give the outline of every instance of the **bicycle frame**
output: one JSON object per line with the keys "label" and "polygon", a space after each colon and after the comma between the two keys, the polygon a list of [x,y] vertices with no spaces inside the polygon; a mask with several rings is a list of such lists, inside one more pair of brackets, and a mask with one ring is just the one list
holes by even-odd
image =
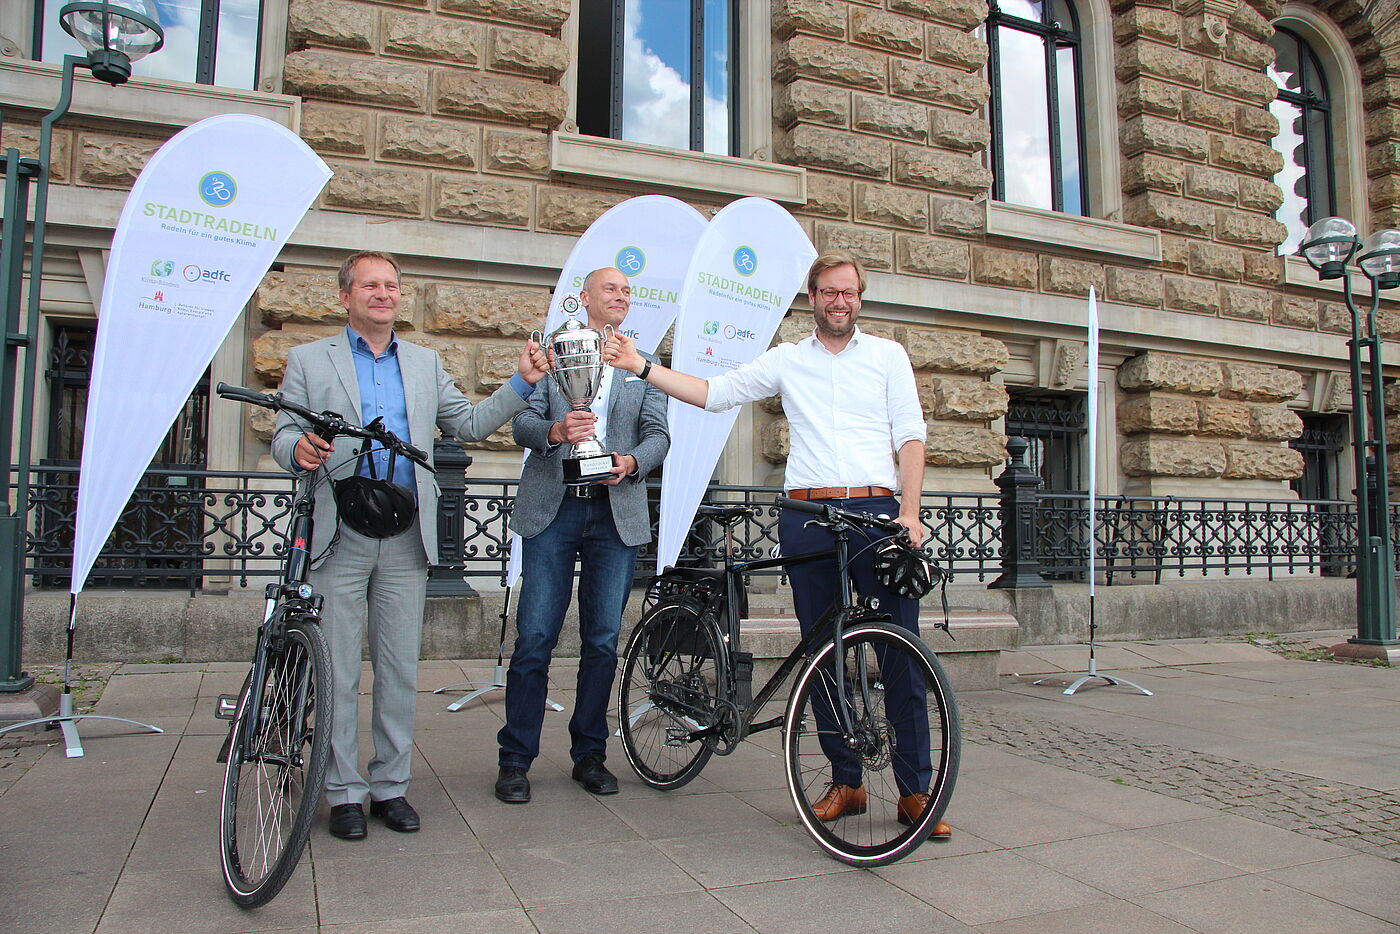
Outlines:
{"label": "bicycle frame", "polygon": [[[824,560],[834,556],[837,561],[839,590],[837,598],[820,619],[800,640],[774,673],[741,712],[737,742],[750,734],[780,726],[784,718],[780,716],[755,724],[750,718],[774,697],[800,662],[826,641],[839,640],[852,619],[890,621],[889,614],[875,613],[854,601],[849,571],[849,529],[843,525],[834,530],[835,546],[830,549],[791,557],[783,556],[736,563],[732,561],[732,526],[726,522],[724,526],[725,546],[725,566],[723,570],[725,590],[723,636],[731,659],[740,652],[742,643],[737,609],[743,575],[757,571]],[[849,705],[837,705],[843,731],[848,737],[854,730]],[[844,653],[836,652],[833,657],[835,683],[844,683]],[[740,689],[735,681],[734,664],[725,664],[730,697],[737,695]],[[721,727],[717,724],[694,732],[690,738],[697,739],[717,733]],[[858,681],[864,702],[869,702],[869,681],[863,677]]]}

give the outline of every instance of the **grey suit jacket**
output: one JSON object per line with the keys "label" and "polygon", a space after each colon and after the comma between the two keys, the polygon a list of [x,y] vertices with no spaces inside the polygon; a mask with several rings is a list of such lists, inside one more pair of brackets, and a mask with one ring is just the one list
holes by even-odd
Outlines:
{"label": "grey suit jacket", "polygon": [[[444,436],[469,441],[480,441],[527,405],[509,384],[502,385],[492,396],[475,405],[463,396],[446,373],[437,351],[398,339],[398,354],[410,427],[410,442],[433,457],[434,425],[442,429]],[[347,334],[343,332],[290,350],[281,389],[285,397],[315,411],[335,411],[356,425],[363,424],[358,380]],[[425,552],[431,564],[438,560],[437,525],[438,487],[431,472],[415,467],[419,522]],[[314,529],[311,553],[313,560],[323,555],[337,528],[336,506],[330,483],[320,483],[315,494]],[[293,448],[305,429],[287,413],[279,413],[271,454],[286,470],[301,472],[293,460]],[[363,442],[350,438],[337,438],[328,465],[334,478],[349,476],[355,468],[346,464],[354,459]]]}
{"label": "grey suit jacket", "polygon": [[[652,539],[644,477],[662,464],[669,449],[670,439],[667,423],[667,397],[653,386],[622,370],[607,368],[614,381],[609,389],[607,438],[601,439],[606,449],[637,458],[638,471],[617,485],[606,487],[615,525],[623,544],[636,547]],[[571,408],[551,380],[548,392],[536,391],[527,407],[513,418],[514,441],[532,452],[524,466],[511,522],[512,530],[529,539],[543,531],[553,521],[564,495],[562,462],[571,445],[550,445],[547,435],[552,424],[564,417]]]}

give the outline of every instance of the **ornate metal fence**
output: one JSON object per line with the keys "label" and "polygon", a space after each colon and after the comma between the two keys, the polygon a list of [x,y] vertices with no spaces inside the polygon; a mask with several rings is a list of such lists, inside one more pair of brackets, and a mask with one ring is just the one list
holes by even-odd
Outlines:
{"label": "ornate metal fence", "polygon": [[[1355,504],[1340,501],[1226,500],[1101,496],[1093,538],[1106,584],[1203,576],[1295,576],[1350,573],[1355,547]],[[286,547],[284,536],[294,485],[287,473],[152,470],[143,478],[100,556],[90,581],[95,586],[223,588],[277,575]],[[920,512],[934,555],[961,580],[1008,586],[1010,561],[1003,556],[1014,525],[1018,555],[1015,587],[1047,577],[1074,579],[1087,571],[1086,505],[1083,495],[1043,493],[1006,483],[1001,494],[924,492]],[[493,584],[504,581],[509,553],[509,518],[517,488],[514,479],[441,479],[444,491],[439,518],[443,564],[434,569],[435,593],[460,592],[462,580]],[[36,587],[67,587],[71,557],[77,467],[36,467],[30,501],[26,569]],[[722,486],[709,489],[707,502],[749,505],[753,514],[734,529],[740,558],[764,557],[776,546],[777,511],[772,488]],[[722,537],[717,526],[701,517],[685,543],[681,560],[715,565],[721,558]],[[655,568],[655,548],[647,548],[639,559],[638,576],[648,576]],[[1392,533],[1400,538],[1400,509],[1392,513]]]}

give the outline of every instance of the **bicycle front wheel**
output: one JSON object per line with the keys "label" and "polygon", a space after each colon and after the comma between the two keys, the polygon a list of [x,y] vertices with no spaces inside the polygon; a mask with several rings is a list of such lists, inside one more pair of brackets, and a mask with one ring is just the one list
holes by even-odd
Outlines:
{"label": "bicycle front wheel", "polygon": [[[786,710],[784,738],[785,770],[791,796],[802,823],[821,848],[838,861],[869,868],[891,863],[909,854],[928,837],[950,801],[960,758],[960,727],[954,696],[942,665],[915,634],[884,622],[864,622],[848,627],[840,645],[842,679],[837,683],[835,641],[822,645],[800,672]],[[844,808],[819,805],[833,782],[860,789],[848,794]],[[849,717],[851,732],[846,732],[842,707]]]}
{"label": "bicycle front wheel", "polygon": [[722,653],[715,630],[703,620],[698,609],[688,602],[662,603],[645,616],[633,632],[625,652],[619,695],[620,730],[623,748],[630,765],[646,785],[662,789],[678,788],[693,779],[708,761],[713,751],[713,741],[691,738],[693,733],[716,722],[718,694],[723,683]]}
{"label": "bicycle front wheel", "polygon": [[222,869],[230,898],[245,909],[263,906],[280,892],[302,856],[319,802],[329,754],[332,695],[329,651],[316,620],[310,618],[288,623],[281,643],[271,648],[264,676],[248,685],[236,712],[223,789],[220,831]]}

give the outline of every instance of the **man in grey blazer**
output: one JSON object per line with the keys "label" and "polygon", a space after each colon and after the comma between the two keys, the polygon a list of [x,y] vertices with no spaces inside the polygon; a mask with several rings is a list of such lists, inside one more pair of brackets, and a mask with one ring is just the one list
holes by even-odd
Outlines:
{"label": "man in grey blazer", "polygon": [[[379,449],[358,460],[359,445],[348,438],[335,445],[305,430],[290,413],[282,412],[272,443],[272,454],[284,468],[298,473],[324,467],[337,480],[357,473],[392,480],[416,496],[418,515],[408,530],[387,539],[367,538],[339,521],[331,483],[321,483],[315,492],[311,585],[324,597],[323,624],[332,660],[334,709],[330,760],[325,780],[332,835],[359,840],[368,833],[362,803],[368,796],[371,813],[397,832],[417,831],[420,817],[407,802],[418,667],[428,565],[437,559],[437,486],[431,474],[398,457],[391,477],[387,452]],[[545,373],[543,355],[530,343],[521,354],[517,373],[488,399],[473,405],[446,374],[437,351],[397,339],[394,328],[400,304],[400,269],[391,255],[364,251],[347,257],[338,274],[339,297],[349,316],[345,331],[291,350],[280,392],[288,399],[316,411],[332,410],[361,425],[382,416],[388,429],[432,455],[435,428],[461,440],[480,441],[522,409]],[[368,781],[360,774],[357,735],[361,648],[367,625],[373,675],[372,722],[375,755],[368,765]]]}
{"label": "man in grey blazer", "polygon": [[[529,767],[538,754],[550,661],[571,597],[575,561],[580,561],[578,593],[581,645],[575,704],[569,727],[573,778],[594,794],[615,794],[618,782],[605,766],[608,726],[606,717],[616,665],[621,614],[627,600],[639,546],[651,540],[645,476],[662,464],[669,449],[665,396],[643,380],[608,367],[603,387],[591,410],[573,411],[556,387],[537,393],[513,421],[515,441],[532,452],[524,465],[511,526],[522,538],[522,586],[517,615],[518,634],[506,680],[506,721],[498,734],[499,754],[495,797],[510,804],[530,801]],[[601,331],[607,324],[619,329],[630,308],[630,284],[618,269],[607,267],[590,272],[579,295],[590,327]],[[613,456],[613,478],[584,486],[564,486],[562,462],[571,445],[596,433]]]}

